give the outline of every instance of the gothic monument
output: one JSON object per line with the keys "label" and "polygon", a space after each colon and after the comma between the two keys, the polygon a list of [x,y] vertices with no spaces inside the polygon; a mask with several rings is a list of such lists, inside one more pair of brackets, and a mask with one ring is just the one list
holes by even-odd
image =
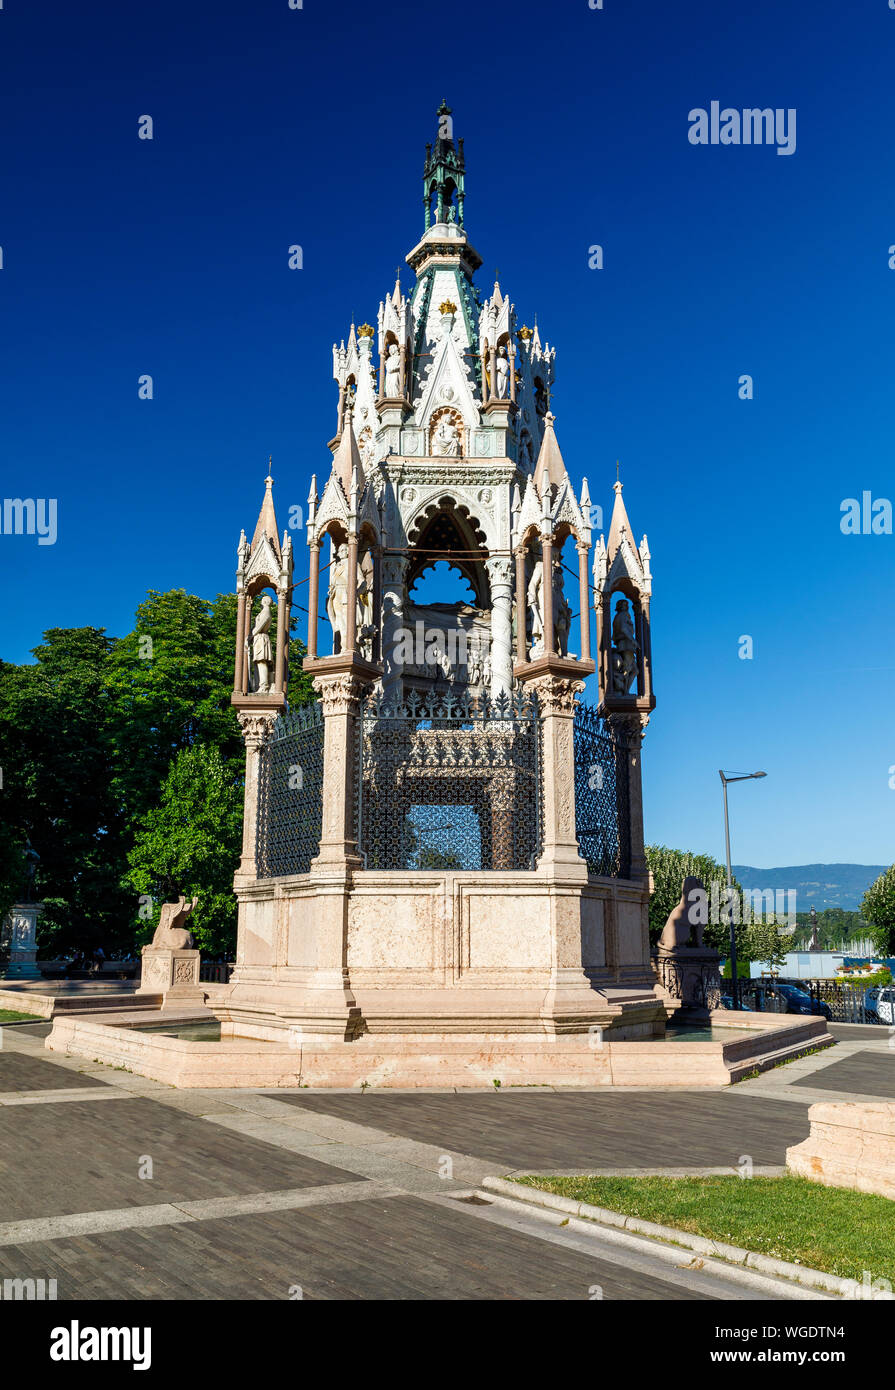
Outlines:
{"label": "gothic monument", "polygon": [[[576,492],[562,457],[550,404],[556,352],[517,316],[498,282],[483,300],[473,280],[482,260],[465,232],[465,155],[443,104],[423,172],[423,235],[405,258],[415,283],[385,294],[376,325],[362,324],[332,354],[339,401],[322,491],[312,479],[307,524],[309,579],[296,581],[289,532],[279,539],[270,476],[251,545],[242,535],[238,551],[239,610],[233,698],[247,746],[244,841],[235,887],[239,902],[238,962],[228,994],[215,1003],[224,1034],[293,1045],[310,1085],[392,1084],[589,1083],[601,1043],[663,1034],[666,1015],[650,964],[640,776],[641,741],[652,708],[649,551],[635,543],[617,481],[608,539],[598,536],[591,572],[593,509],[586,483]],[[291,597],[309,612],[306,660],[318,699],[311,705],[289,707],[288,637]],[[461,573],[475,598],[467,602],[426,603],[414,596],[418,579],[442,560]],[[586,677],[597,670],[598,707],[580,703]]]}

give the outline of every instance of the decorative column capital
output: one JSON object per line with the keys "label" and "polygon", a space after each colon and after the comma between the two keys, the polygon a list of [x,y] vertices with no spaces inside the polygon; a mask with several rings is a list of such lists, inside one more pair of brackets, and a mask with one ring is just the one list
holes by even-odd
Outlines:
{"label": "decorative column capital", "polygon": [[336,715],[358,715],[361,701],[369,683],[347,672],[338,674],[316,677],[312,683],[321,700],[324,718]]}
{"label": "decorative column capital", "polygon": [[262,746],[270,738],[278,713],[277,711],[237,710],[237,717],[247,749],[256,749]]}
{"label": "decorative column capital", "polygon": [[579,695],[585,690],[585,683],[579,680],[548,674],[527,682],[527,689],[536,695],[541,712],[548,715],[574,715]]}
{"label": "decorative column capital", "polygon": [[513,563],[510,556],[491,556],[484,562],[492,585],[504,585],[511,589],[513,572]]}

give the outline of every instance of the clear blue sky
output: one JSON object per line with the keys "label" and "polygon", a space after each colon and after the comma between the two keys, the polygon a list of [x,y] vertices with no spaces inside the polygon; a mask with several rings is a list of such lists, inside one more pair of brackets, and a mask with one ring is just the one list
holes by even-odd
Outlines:
{"label": "clear blue sky", "polygon": [[[838,525],[843,497],[893,495],[892,411],[895,209],[891,148],[895,116],[895,14],[884,0],[756,0],[745,6],[627,0],[491,3],[464,9],[422,4],[268,0],[159,0],[151,5],[7,0],[0,14],[2,420],[2,495],[58,498],[58,543],[0,534],[0,657],[24,661],[46,627],[90,624],[125,633],[147,588],[183,587],[207,597],[232,587],[238,529],[254,525],[271,452],[280,518],[306,499],[310,472],[326,473],[337,408],[330,353],[354,314],[369,321],[421,228],[421,165],[439,101],[447,95],[467,152],[466,224],[489,284],[496,264],[520,315],[557,345],[557,432],[569,470],[608,510],[618,457],[631,521],[652,547],[655,711],[644,746],[647,838],[722,856],[719,769],[768,771],[767,780],[732,788],[734,860],[765,866],[821,860],[891,862],[893,853],[893,536],[842,536]],[[688,111],[710,105],[797,109],[797,150],[787,158],[768,147],[690,145]],[[305,270],[287,269],[289,244],[303,245]],[[156,398],[138,401],[137,378],[152,374]],[[137,140],[138,117],[153,115],[155,139]],[[588,246],[604,246],[605,269],[588,270]],[[740,374],[754,376],[755,400],[738,400]],[[754,638],[754,660],[737,659],[740,635]]]}

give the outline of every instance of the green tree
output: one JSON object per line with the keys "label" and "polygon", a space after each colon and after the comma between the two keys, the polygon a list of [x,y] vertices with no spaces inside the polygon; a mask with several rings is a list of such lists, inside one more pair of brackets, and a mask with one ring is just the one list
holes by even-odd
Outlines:
{"label": "green tree", "polygon": [[776,969],[784,965],[787,953],[792,949],[792,940],[781,935],[775,919],[769,917],[767,920],[753,922],[743,927],[737,936],[738,955],[745,961],[766,963]]}
{"label": "green tree", "polygon": [[149,940],[158,922],[161,904],[181,893],[199,900],[189,922],[196,946],[212,952],[231,951],[235,945],[236,902],[232,889],[233,876],[239,860],[242,830],[242,786],[218,746],[198,744],[175,754],[163,783],[159,803],[147,811],[136,827],[133,847],[128,856],[127,884],[151,906],[151,916],[144,916],[140,939]]}
{"label": "green tree", "polygon": [[39,942],[44,951],[102,944],[107,950],[122,941],[129,917],[128,901],[120,885],[126,832],[124,809],[112,794],[108,729],[109,701],[104,677],[111,641],[100,628],[50,629],[34,652],[35,663],[18,666],[0,662],[0,766],[3,772],[2,815],[9,849],[0,856],[0,897],[15,897],[22,889],[20,855],[28,839],[39,856],[36,891],[46,908],[39,929]]}
{"label": "green tree", "polygon": [[[684,879],[690,875],[702,881],[711,902],[712,884],[717,882],[719,889],[719,900],[723,907],[727,882],[726,868],[707,855],[681,851],[664,846],[650,845],[646,847],[647,862],[654,880],[649,909],[649,925],[651,942],[657,941],[669,915],[680,900]],[[703,928],[705,943],[725,954],[729,946],[729,929],[726,924],[711,923]],[[738,894],[743,890],[734,878],[731,883]],[[738,928],[737,936],[738,943],[742,928]]]}
{"label": "green tree", "polygon": [[895,864],[877,878],[864,895],[861,907],[861,914],[871,927],[870,934],[874,945],[879,954],[887,956],[895,954]]}

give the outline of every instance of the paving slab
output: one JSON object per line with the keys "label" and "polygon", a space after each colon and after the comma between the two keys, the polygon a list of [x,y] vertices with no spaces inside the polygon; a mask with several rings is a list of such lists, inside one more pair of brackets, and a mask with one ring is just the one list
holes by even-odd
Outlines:
{"label": "paving slab", "polygon": [[459,1204],[453,1209],[414,1197],[394,1197],[171,1225],[144,1227],[27,1245],[0,1247],[0,1277],[56,1278],[58,1300],[100,1299],[257,1300],[302,1298],[306,1300],[407,1300],[589,1301],[594,1299],[685,1300],[711,1297],[692,1289],[683,1273],[649,1274],[530,1233],[483,1221]]}
{"label": "paving slab", "polygon": [[[356,1175],[298,1153],[291,1152],[141,1097],[125,1097],[112,1104],[90,1101],[0,1108],[0,1213],[5,1221],[212,1197],[224,1197],[354,1180]],[[139,1178],[143,1158],[152,1159],[152,1178]]]}
{"label": "paving slab", "polygon": [[0,1093],[83,1088],[93,1088],[100,1084],[95,1074],[86,1075],[77,1070],[60,1066],[20,1051],[14,1051],[5,1046],[0,1051]]}
{"label": "paving slab", "polygon": [[422,1097],[412,1092],[333,1096],[302,1091],[277,1093],[277,1101],[312,1114],[327,1115],[437,1147],[442,1152],[459,1153],[492,1163],[496,1172],[522,1170],[544,1172],[601,1167],[733,1166],[747,1153],[757,1165],[783,1165],[786,1148],[808,1137],[807,1107],[722,1089],[712,1092],[574,1092],[430,1094]]}
{"label": "paving slab", "polygon": [[829,1092],[845,1093],[842,1098],[849,1099],[853,1095],[863,1098],[895,1099],[895,1050],[879,1051],[860,1050],[804,1077],[796,1078],[792,1084],[797,1087],[808,1087]]}

